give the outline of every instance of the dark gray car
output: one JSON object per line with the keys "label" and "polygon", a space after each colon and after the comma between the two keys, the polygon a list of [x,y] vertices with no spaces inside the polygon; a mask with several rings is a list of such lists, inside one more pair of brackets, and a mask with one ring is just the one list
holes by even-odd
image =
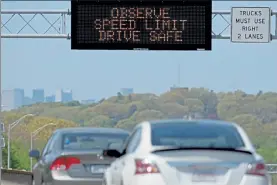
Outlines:
{"label": "dark gray car", "polygon": [[90,128],[83,127],[81,128],[65,128],[56,130],[51,136],[41,154],[40,154],[38,150],[33,150],[29,152],[30,157],[36,158],[37,162],[33,167],[33,183],[36,185],[90,185],[101,185],[103,174],[106,169],[114,159],[110,158],[104,157],[102,155],[104,149],[115,149],[120,150],[123,144],[129,135],[130,133],[121,129],[109,128]]}

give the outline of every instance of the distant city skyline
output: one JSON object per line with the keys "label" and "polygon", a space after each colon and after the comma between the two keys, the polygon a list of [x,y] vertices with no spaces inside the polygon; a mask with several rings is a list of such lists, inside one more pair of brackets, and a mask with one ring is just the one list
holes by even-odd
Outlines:
{"label": "distant city skyline", "polygon": [[[15,88],[11,89],[4,89],[2,92],[2,97],[3,101],[2,106],[4,111],[7,111],[19,108],[23,106],[30,105],[38,103],[43,103],[60,102],[65,103],[70,102],[76,100],[76,99],[73,98],[73,93],[71,89],[63,90],[65,89],[58,89],[54,92],[56,93],[51,93],[46,95],[45,91],[46,90],[42,88],[38,88],[32,89],[32,94],[30,95],[26,95],[25,90],[20,88]],[[130,94],[134,93],[134,89],[132,88],[120,88],[118,92],[120,92],[122,95],[127,96]],[[96,102],[97,100],[93,98],[89,99],[85,99],[77,100],[82,104],[90,104]]]}
{"label": "distant city skyline", "polygon": [[45,96],[45,93],[43,88],[37,89],[33,89],[32,91],[32,95],[30,96],[26,95],[24,91],[24,89],[19,88],[15,88],[13,89],[4,89],[2,92],[2,106],[4,111],[7,111],[19,108],[23,106],[30,105],[38,103],[62,102],[63,103],[70,102],[74,100],[72,90],[66,90],[60,89],[56,90],[55,94],[53,94],[49,96]]}

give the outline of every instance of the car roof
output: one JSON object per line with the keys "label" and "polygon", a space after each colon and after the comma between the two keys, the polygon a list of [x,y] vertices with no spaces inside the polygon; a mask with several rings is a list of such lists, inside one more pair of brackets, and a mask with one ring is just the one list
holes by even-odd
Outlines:
{"label": "car roof", "polygon": [[220,126],[226,126],[235,127],[235,124],[231,122],[218,120],[194,120],[176,119],[173,119],[169,120],[162,120],[148,121],[148,122],[151,126],[152,127],[156,127],[171,124],[171,125],[178,124],[194,124],[203,125]]}
{"label": "car roof", "polygon": [[116,128],[103,128],[87,127],[69,127],[67,128],[60,128],[55,131],[57,133],[62,133],[60,134],[69,133],[79,133],[86,132],[95,133],[112,134],[131,134],[127,131],[122,129]]}

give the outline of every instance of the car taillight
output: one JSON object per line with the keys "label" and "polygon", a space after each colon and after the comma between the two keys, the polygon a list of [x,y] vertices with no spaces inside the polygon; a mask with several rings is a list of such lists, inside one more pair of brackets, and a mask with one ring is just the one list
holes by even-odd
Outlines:
{"label": "car taillight", "polygon": [[247,170],[247,174],[253,175],[264,176],[266,173],[266,167],[264,163],[251,163],[253,164],[248,164]]}
{"label": "car taillight", "polygon": [[52,164],[51,163],[50,170],[67,170],[69,169],[71,165],[76,164],[81,164],[80,159],[79,159],[75,157],[61,157],[57,158]]}
{"label": "car taillight", "polygon": [[136,168],[135,173],[136,175],[143,174],[155,173],[159,173],[159,169],[158,169],[157,165],[152,162],[147,160],[148,159],[135,159],[135,164]]}

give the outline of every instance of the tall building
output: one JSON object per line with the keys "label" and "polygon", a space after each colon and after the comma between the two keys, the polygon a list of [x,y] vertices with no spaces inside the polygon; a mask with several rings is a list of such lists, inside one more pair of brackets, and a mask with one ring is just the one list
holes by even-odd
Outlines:
{"label": "tall building", "polygon": [[63,102],[69,102],[73,101],[72,90],[67,90],[63,92]]}
{"label": "tall building", "polygon": [[24,105],[24,91],[23,89],[15,88],[17,89],[7,90],[3,90],[2,95],[2,102],[3,110],[6,111],[7,111],[19,108]]}
{"label": "tall building", "polygon": [[45,99],[44,94],[44,89],[33,89],[33,93],[32,98],[33,103],[40,103],[44,102],[44,97]]}
{"label": "tall building", "polygon": [[50,103],[51,102],[55,102],[55,95],[50,95],[52,96],[46,96],[45,98],[45,102]]}
{"label": "tall building", "polygon": [[60,89],[61,90],[57,90],[56,93],[55,101],[58,102],[64,102],[62,103],[66,102],[70,102],[73,101],[73,95],[72,90],[70,90],[64,91]]}
{"label": "tall building", "polygon": [[55,102],[62,102],[63,100],[63,91],[64,90],[60,89],[56,91],[55,100]]}
{"label": "tall building", "polygon": [[120,93],[124,96],[128,96],[129,94],[133,94],[134,93],[133,88],[121,88]]}

